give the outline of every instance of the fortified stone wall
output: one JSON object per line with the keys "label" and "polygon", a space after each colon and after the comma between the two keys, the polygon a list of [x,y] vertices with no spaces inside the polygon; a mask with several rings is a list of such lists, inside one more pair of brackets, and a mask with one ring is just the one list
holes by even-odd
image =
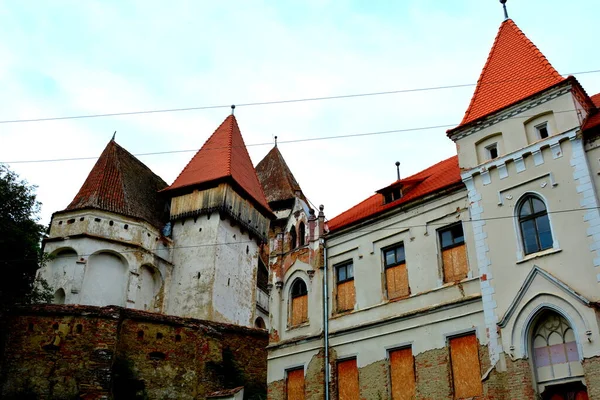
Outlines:
{"label": "fortified stone wall", "polygon": [[266,348],[269,339],[266,331],[218,323],[151,313],[113,306],[101,307],[66,305],[37,305],[17,308],[8,315],[4,352],[0,366],[0,397],[8,399],[137,399],[203,399],[214,391],[244,386],[246,399],[266,398]]}

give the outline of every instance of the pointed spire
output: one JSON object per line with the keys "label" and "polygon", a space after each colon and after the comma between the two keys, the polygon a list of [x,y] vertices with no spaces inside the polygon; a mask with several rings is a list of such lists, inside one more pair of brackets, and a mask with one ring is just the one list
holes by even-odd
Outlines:
{"label": "pointed spire", "polygon": [[158,228],[163,224],[162,217],[164,209],[164,205],[156,193],[167,186],[165,182],[134,156],[116,143],[113,138],[107,145],[72,202],[68,205],[65,211],[84,209],[99,209],[145,220]]}
{"label": "pointed spire", "polygon": [[[297,190],[301,192],[301,188],[284,159],[277,146],[275,145],[263,159],[256,165],[256,172],[260,182],[264,189],[265,195],[269,203],[287,200],[295,198]],[[301,198],[306,201],[302,194]]]}
{"label": "pointed spire", "polygon": [[116,133],[118,131],[114,131],[111,141],[115,141]]}
{"label": "pointed spire", "polygon": [[500,0],[500,3],[503,5],[504,17],[505,20],[509,19],[507,10],[506,3],[507,0]]}
{"label": "pointed spire", "polygon": [[460,125],[448,131],[449,134],[467,124],[507,107],[564,81],[567,78],[562,78],[536,46],[530,41],[511,19],[506,19],[501,25],[478,81],[469,106]]}
{"label": "pointed spire", "polygon": [[229,115],[194,156],[167,190],[190,188],[211,184],[231,179],[257,203],[270,213],[269,207],[243,140],[235,115]]}

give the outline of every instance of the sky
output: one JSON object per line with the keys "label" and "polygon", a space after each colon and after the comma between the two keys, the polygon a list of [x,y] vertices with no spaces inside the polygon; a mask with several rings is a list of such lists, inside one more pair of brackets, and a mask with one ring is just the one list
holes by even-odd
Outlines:
{"label": "sky", "polygon": [[[53,212],[64,209],[75,196],[98,157],[116,130],[116,141],[133,154],[170,152],[137,157],[169,184],[231,111],[228,105],[237,104],[235,114],[254,166],[267,154],[278,136],[278,147],[309,200],[316,206],[323,204],[329,220],[396,180],[396,161],[400,161],[403,178],[456,154],[455,144],[446,137],[445,130],[460,123],[475,86],[328,100],[242,106],[249,103],[475,84],[504,16],[498,0],[331,1],[327,0],[279,1],[138,1],[0,1],[0,83],[0,160],[37,188],[38,199],[42,202],[41,222],[47,225]],[[595,34],[600,7],[598,0],[508,0],[509,15],[562,75],[600,70],[600,55]],[[223,106],[209,109],[108,117],[8,123],[4,121],[194,107]],[[600,72],[575,75],[590,96],[600,92]],[[21,162],[91,157],[80,161]],[[354,135],[386,131],[396,132],[359,136]]]}

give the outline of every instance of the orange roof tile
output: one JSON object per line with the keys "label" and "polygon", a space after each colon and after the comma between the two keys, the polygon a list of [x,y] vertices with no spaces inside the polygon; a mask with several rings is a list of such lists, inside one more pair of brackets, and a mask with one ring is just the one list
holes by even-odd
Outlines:
{"label": "orange roof tile", "polygon": [[461,179],[457,156],[453,156],[407,178],[395,182],[390,186],[396,186],[400,183],[405,182],[415,185],[399,199],[384,205],[384,196],[380,191],[357,205],[328,221],[328,229],[332,232],[364,220],[375,217],[383,212],[426,196],[446,188],[461,184]]}
{"label": "orange roof tile", "polygon": [[105,148],[77,194],[73,200],[64,211],[76,210],[90,208],[103,210],[142,219],[157,227],[161,227],[164,223],[164,204],[157,192],[168,185],[145,165],[112,139]]}
{"label": "orange roof tile", "polygon": [[478,81],[469,106],[459,126],[448,131],[450,133],[468,124],[553,86],[565,80],[552,66],[541,52],[524,34],[511,19],[507,19],[501,25]]}
{"label": "orange roof tile", "polygon": [[596,109],[591,111],[590,115],[585,121],[583,125],[583,131],[587,131],[600,126],[600,93],[597,94],[590,97],[592,102]]}
{"label": "orange roof tile", "polygon": [[236,118],[231,114],[223,122],[190,161],[171,185],[165,191],[180,189],[231,179],[256,203],[270,213],[270,209],[243,140]]}

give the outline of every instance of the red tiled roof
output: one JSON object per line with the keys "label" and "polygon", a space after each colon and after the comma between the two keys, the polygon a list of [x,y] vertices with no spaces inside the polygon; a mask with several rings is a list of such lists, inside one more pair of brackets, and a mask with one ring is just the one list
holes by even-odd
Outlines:
{"label": "red tiled roof", "polygon": [[597,94],[590,97],[590,98],[596,108],[595,110],[592,110],[591,114],[585,121],[583,126],[583,130],[586,131],[600,126],[600,93]]}
{"label": "red tiled roof", "polygon": [[142,219],[157,227],[161,227],[164,223],[164,204],[157,192],[168,185],[145,165],[112,139],[105,148],[74,199],[64,211],[90,208],[99,209]]}
{"label": "red tiled roof", "polygon": [[172,184],[166,191],[191,187],[222,180],[231,179],[238,185],[257,203],[270,213],[270,209],[243,140],[236,118],[230,114],[190,161]]}
{"label": "red tiled roof", "polygon": [[552,66],[541,52],[524,34],[511,19],[507,19],[501,25],[478,81],[469,106],[459,126],[448,131],[449,133],[479,119],[551,87],[565,80]]}
{"label": "red tiled roof", "polygon": [[457,156],[453,156],[430,167],[410,177],[395,182],[390,186],[397,186],[398,182],[417,183],[399,199],[388,204],[384,204],[384,197],[380,191],[362,202],[332,219],[328,223],[330,232],[346,227],[350,225],[376,216],[388,210],[410,202],[443,189],[461,183],[461,179]]}
{"label": "red tiled roof", "polygon": [[295,198],[297,190],[302,190],[284,159],[277,146],[275,146],[269,152],[256,166],[256,172],[259,180],[262,185],[264,192],[269,203],[279,201],[289,200]]}

